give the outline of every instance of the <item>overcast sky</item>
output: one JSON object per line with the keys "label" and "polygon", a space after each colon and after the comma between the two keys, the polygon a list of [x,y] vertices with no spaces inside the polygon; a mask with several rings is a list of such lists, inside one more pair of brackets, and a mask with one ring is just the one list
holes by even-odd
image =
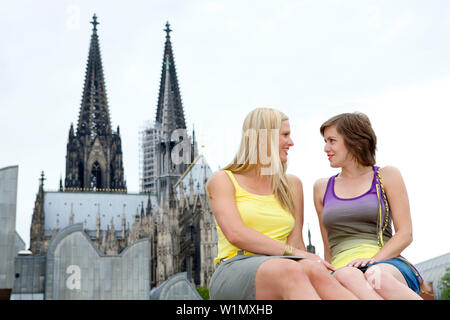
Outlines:
{"label": "overcast sky", "polygon": [[360,111],[368,115],[378,136],[377,165],[393,165],[400,169],[408,189],[415,240],[403,253],[415,264],[450,251],[449,231],[450,211],[447,205],[450,155],[447,110],[450,106],[450,2],[445,0],[418,1],[310,1],[306,0],[256,1],[46,1],[2,0],[0,7],[0,168],[19,164],[19,178],[16,229],[29,246],[30,225],[40,172],[45,171],[47,190],[58,189],[60,176],[64,179],[66,147],[70,124],[77,125],[92,27],[90,23],[95,12],[98,17],[98,31],[111,118],[113,129],[120,125],[126,181],[130,192],[139,192],[139,130],[145,120],[154,120],[162,65],[166,20],[171,23],[171,37],[186,120],[190,130],[194,124],[199,143],[213,171],[231,161],[239,142],[241,126],[245,115],[255,107],[275,107],[289,116],[295,146],[290,150],[288,171],[299,176],[303,180],[305,197],[305,216],[304,239],[307,243],[307,225],[311,227],[312,241],[322,256],[323,247],[312,197],[312,187],[316,179],[338,173],[329,166],[319,128],[325,120],[338,113]]}

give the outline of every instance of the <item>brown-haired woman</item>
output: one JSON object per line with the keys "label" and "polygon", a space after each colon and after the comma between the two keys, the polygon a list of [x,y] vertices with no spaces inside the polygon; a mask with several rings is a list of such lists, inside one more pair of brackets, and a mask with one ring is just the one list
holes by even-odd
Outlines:
{"label": "brown-haired woman", "polygon": [[327,269],[334,270],[331,265],[316,255],[306,252],[302,237],[303,211],[303,193],[301,180],[295,176],[286,174],[288,150],[293,146],[288,118],[282,113],[274,109],[266,108],[258,108],[249,113],[244,122],[240,147],[232,163],[222,170],[214,173],[207,182],[206,189],[211,207],[215,217],[218,234],[218,253],[215,263],[215,270],[209,285],[211,299],[235,299],[239,300],[260,299],[356,299],[355,295],[345,288],[329,273]]}
{"label": "brown-haired woman", "polygon": [[[419,299],[420,285],[421,278],[414,266],[399,255],[412,241],[412,225],[407,191],[399,170],[391,166],[380,168],[374,165],[377,139],[368,117],[361,113],[344,113],[331,118],[321,126],[320,131],[325,141],[325,150],[331,167],[341,169],[340,173],[329,178],[319,179],[314,186],[314,201],[321,229],[326,259],[337,269],[333,274],[343,285],[361,299]],[[395,226],[395,234],[392,235],[391,221]]]}

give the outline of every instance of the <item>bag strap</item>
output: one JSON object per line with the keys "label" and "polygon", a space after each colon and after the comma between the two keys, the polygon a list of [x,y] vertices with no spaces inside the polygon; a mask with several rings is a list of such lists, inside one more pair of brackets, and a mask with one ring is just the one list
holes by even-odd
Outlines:
{"label": "bag strap", "polygon": [[[380,167],[375,167],[375,173],[374,171],[376,182],[377,195],[379,206],[379,213],[377,223],[377,228],[378,232],[377,236],[378,246],[381,248],[384,244],[383,238],[383,234],[385,230],[389,224],[390,214],[389,204],[388,203],[387,198],[381,178],[380,171]],[[384,209],[383,211],[382,204],[382,200],[384,203]]]}
{"label": "bag strap", "polygon": [[[389,223],[390,210],[383,184],[382,183],[380,172],[380,167],[375,167],[376,184],[377,190],[377,194],[379,205],[379,215],[377,224],[378,224],[377,231],[378,229],[378,244],[380,248],[384,245],[383,240],[383,234],[385,230]],[[424,288],[424,283],[423,278],[415,266],[405,258],[400,255],[398,258],[408,264],[415,274],[419,279],[420,284],[421,288],[421,292],[427,292]],[[383,200],[385,207],[385,211],[382,210],[381,200]]]}

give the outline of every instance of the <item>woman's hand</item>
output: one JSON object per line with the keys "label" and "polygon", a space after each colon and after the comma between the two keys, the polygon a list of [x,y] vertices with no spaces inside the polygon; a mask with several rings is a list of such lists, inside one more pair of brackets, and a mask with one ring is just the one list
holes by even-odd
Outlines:
{"label": "woman's hand", "polygon": [[357,268],[361,266],[362,267],[372,264],[376,261],[375,260],[374,258],[359,258],[354,260],[348,264],[346,265],[349,267],[353,267]]}
{"label": "woman's hand", "polygon": [[294,256],[298,256],[315,261],[322,264],[329,270],[334,271],[336,270],[330,263],[323,259],[319,256],[315,254],[310,253],[306,251],[301,250],[294,248],[293,249],[293,254]]}
{"label": "woman's hand", "polygon": [[330,263],[323,259],[322,260],[319,256],[319,259],[317,261],[318,263],[322,263],[328,270],[332,271],[336,271],[336,268],[331,265]]}

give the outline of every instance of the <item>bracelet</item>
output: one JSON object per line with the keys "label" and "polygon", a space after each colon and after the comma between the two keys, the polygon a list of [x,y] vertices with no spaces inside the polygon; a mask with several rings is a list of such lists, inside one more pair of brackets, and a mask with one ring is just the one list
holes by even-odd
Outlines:
{"label": "bracelet", "polygon": [[283,255],[284,256],[292,256],[293,254],[293,249],[291,245],[287,244],[285,245],[285,249]]}

